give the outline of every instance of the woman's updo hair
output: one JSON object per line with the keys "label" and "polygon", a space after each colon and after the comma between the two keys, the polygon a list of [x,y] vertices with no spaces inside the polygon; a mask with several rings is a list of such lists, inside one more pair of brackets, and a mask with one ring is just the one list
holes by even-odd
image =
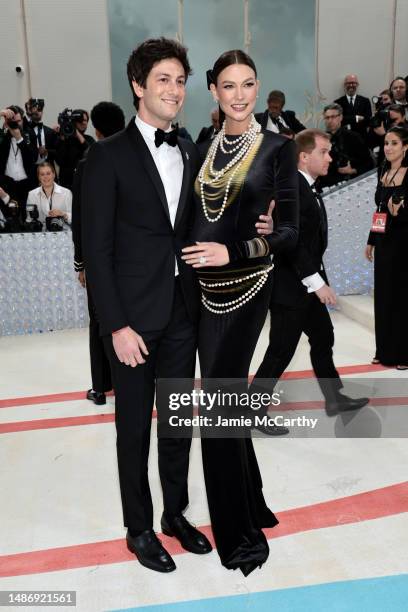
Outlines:
{"label": "woman's updo hair", "polygon": [[[257,72],[255,64],[248,54],[241,50],[237,49],[224,52],[216,61],[212,69],[207,72],[208,89],[212,82],[216,87],[219,74],[226,68],[231,65],[240,64],[249,66],[255,72],[255,78],[257,78]],[[220,127],[225,119],[225,115],[219,106]]]}
{"label": "woman's updo hair", "polygon": [[[394,134],[398,136],[402,142],[403,145],[408,145],[408,130],[406,127],[397,125],[387,130],[386,135],[390,134]],[[401,164],[402,167],[408,167],[408,149],[407,149]],[[390,167],[390,163],[386,160],[384,166],[386,170]]]}

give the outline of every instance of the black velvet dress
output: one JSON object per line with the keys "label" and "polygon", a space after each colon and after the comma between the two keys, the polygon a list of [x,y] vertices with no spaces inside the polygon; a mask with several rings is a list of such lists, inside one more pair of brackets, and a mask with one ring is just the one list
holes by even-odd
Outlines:
{"label": "black velvet dress", "polygon": [[[247,379],[252,356],[268,312],[272,285],[272,275],[268,270],[271,266],[271,254],[294,248],[297,240],[298,216],[298,175],[296,165],[294,143],[271,132],[259,134],[255,147],[256,152],[232,188],[233,198],[217,222],[208,222],[203,210],[198,179],[195,185],[196,212],[192,240],[218,242],[227,245],[231,262],[223,267],[198,269],[203,301],[199,329],[199,355],[202,379],[237,378]],[[240,568],[245,576],[265,562],[270,552],[262,527],[274,527],[279,521],[266,505],[262,491],[262,482],[251,438],[209,438],[202,430],[202,450],[205,481],[213,534],[222,564],[229,569]],[[265,214],[272,198],[276,200],[274,232],[266,240],[266,252],[260,257],[254,255],[254,239],[258,236],[255,225],[260,214]],[[231,158],[218,150],[214,163],[215,170],[222,168]],[[223,193],[220,201],[209,202],[210,218],[216,216],[212,211],[220,209]],[[259,290],[253,289],[262,277],[265,281]],[[224,306],[228,301],[230,310],[220,313]],[[214,283],[230,283],[213,287]]]}
{"label": "black velvet dress", "polygon": [[[408,254],[408,171],[406,171],[402,184],[396,187],[392,186],[384,187],[380,180],[377,186],[375,199],[378,211],[387,213],[386,230],[385,234],[370,232],[368,243],[375,246],[374,255],[374,308],[375,314],[376,358],[385,366],[408,365],[408,328],[407,317],[408,295],[408,274],[407,270]],[[395,193],[404,199],[404,207],[401,206],[396,217],[390,214],[387,207],[389,200]]]}

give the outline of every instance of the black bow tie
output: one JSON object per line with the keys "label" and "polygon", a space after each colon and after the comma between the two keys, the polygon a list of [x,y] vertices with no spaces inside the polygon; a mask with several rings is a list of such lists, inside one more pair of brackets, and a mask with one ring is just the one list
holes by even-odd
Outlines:
{"label": "black bow tie", "polygon": [[173,147],[177,145],[178,128],[176,126],[171,132],[166,132],[161,129],[156,129],[155,134],[155,143],[156,147],[160,147],[164,142]]}
{"label": "black bow tie", "polygon": [[35,128],[33,129],[38,128],[40,131],[43,127],[43,123],[41,122],[37,122],[39,123],[32,123],[32,127]]}

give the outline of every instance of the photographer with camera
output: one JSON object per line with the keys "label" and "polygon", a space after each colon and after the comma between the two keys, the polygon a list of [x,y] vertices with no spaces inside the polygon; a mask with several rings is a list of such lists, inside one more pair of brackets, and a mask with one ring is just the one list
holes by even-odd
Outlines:
{"label": "photographer with camera", "polygon": [[34,134],[30,128],[24,129],[23,120],[24,111],[16,105],[12,105],[0,111],[0,116],[4,117],[4,127],[3,137],[0,143],[0,184],[6,193],[19,204],[19,215],[21,222],[25,221],[25,207],[28,193],[35,183],[35,164],[37,153]]}
{"label": "photographer with camera", "polygon": [[405,80],[402,76],[397,76],[391,83],[389,88],[390,90],[392,101],[394,104],[401,105],[404,109],[406,118],[408,121],[408,113],[407,90],[407,85]]}
{"label": "photographer with camera", "polygon": [[36,137],[36,142],[38,153],[37,163],[47,160],[52,162],[55,158],[56,151],[59,139],[58,134],[50,127],[43,124],[42,119],[45,104],[44,99],[36,98],[30,98],[25,105],[28,126],[32,129]]}
{"label": "photographer with camera", "polygon": [[348,180],[366,172],[372,168],[374,164],[369,150],[360,135],[353,131],[341,126],[343,117],[342,107],[336,103],[327,105],[324,109],[323,116],[326,126],[326,131],[330,134],[330,138],[332,146],[330,154],[332,158],[327,176],[321,177],[319,182],[321,187],[332,186],[342,181]]}
{"label": "photographer with camera", "polygon": [[60,168],[59,175],[59,184],[69,189],[72,188],[74,173],[78,163],[83,157],[90,145],[96,141],[89,135],[85,134],[88,125],[89,117],[87,111],[80,109],[71,110],[67,108],[58,116],[59,132],[59,141],[56,152],[56,160]]}
{"label": "photographer with camera", "polygon": [[55,182],[55,170],[53,166],[50,162],[46,161],[37,165],[37,175],[40,186],[28,193],[27,207],[28,213],[26,221],[26,228],[33,221],[38,221],[43,225],[42,231],[61,231],[66,230],[71,223],[72,209],[72,194],[70,190],[61,186]]}

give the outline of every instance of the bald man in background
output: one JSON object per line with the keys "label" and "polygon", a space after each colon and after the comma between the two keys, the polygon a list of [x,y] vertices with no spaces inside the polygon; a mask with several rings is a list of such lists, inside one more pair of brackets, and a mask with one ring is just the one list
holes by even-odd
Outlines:
{"label": "bald man in background", "polygon": [[359,86],[359,82],[358,77],[354,74],[347,74],[344,79],[344,87],[345,95],[335,100],[335,103],[339,104],[343,109],[343,117],[342,126],[347,128],[360,134],[366,143],[367,137],[367,130],[372,114],[371,102],[368,98],[357,94],[357,90]]}

